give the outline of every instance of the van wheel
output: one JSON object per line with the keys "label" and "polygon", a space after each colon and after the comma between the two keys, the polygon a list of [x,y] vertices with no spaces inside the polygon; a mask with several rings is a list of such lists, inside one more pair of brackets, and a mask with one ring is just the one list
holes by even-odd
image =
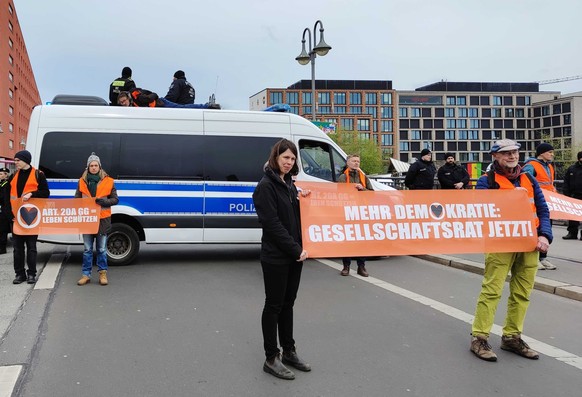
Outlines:
{"label": "van wheel", "polygon": [[128,265],[135,259],[139,251],[140,244],[137,232],[131,227],[122,223],[114,223],[107,239],[107,245],[108,263],[115,266]]}

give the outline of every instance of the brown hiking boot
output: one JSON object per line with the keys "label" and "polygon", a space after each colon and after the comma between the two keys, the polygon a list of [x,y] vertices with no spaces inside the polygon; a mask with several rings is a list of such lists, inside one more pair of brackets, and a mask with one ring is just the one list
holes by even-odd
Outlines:
{"label": "brown hiking boot", "polygon": [[359,266],[357,272],[357,274],[363,277],[368,277],[369,275],[365,267],[366,266]]}
{"label": "brown hiking boot", "polygon": [[102,285],[108,285],[107,272],[106,270],[102,270],[100,271],[99,272],[99,284]]}
{"label": "brown hiking boot", "polygon": [[78,280],[77,284],[80,286],[85,285],[89,283],[90,283],[90,277],[84,275]]}
{"label": "brown hiking boot", "polygon": [[529,359],[535,360],[539,359],[539,353],[530,348],[526,342],[521,339],[520,335],[516,335],[512,336],[502,336],[502,342],[500,348],[503,350],[510,351]]}
{"label": "brown hiking boot", "polygon": [[340,273],[342,277],[343,276],[347,276],[349,275],[350,267],[344,265],[344,266]]}
{"label": "brown hiking boot", "polygon": [[483,360],[492,362],[497,361],[497,355],[492,351],[492,347],[488,344],[487,338],[483,337],[476,336],[472,338],[470,350],[479,358]]}

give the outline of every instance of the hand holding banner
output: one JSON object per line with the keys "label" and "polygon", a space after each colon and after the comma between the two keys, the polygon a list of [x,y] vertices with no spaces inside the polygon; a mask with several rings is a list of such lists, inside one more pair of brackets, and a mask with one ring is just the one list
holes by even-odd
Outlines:
{"label": "hand holding banner", "polygon": [[95,203],[95,199],[91,198],[77,198],[75,199],[30,199],[26,201],[19,199],[13,201],[12,206],[18,205],[12,210],[15,216],[13,228],[14,233],[20,235],[61,234],[95,234],[98,232],[101,207]]}

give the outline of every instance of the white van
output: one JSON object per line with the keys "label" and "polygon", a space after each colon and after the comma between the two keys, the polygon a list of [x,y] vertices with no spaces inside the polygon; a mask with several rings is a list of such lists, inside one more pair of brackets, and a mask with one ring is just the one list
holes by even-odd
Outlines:
{"label": "white van", "polygon": [[[307,120],[294,114],[284,113],[242,111],[59,105],[37,106],[32,112],[28,134],[27,149],[33,154],[32,163],[46,174],[52,198],[69,198],[73,196],[89,155],[94,152],[99,156],[106,172],[114,178],[120,203],[112,208],[112,230],[108,238],[107,248],[110,264],[128,264],[137,257],[140,241],[150,244],[174,243],[260,243],[261,232],[251,196],[263,173],[263,167],[274,143],[283,137],[293,141],[299,149],[297,180],[335,182],[345,164],[345,154],[329,137]],[[42,235],[40,241],[65,244],[83,243],[79,235]],[[376,183],[377,190],[387,190],[385,186]]]}

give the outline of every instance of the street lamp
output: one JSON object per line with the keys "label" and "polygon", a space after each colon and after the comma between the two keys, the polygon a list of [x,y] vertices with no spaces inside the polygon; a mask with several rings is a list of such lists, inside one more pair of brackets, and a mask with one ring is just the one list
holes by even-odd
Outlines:
{"label": "street lamp", "polygon": [[[308,27],[304,29],[302,39],[302,50],[299,56],[295,58],[301,65],[306,65],[311,62],[311,77],[312,99],[312,120],[315,121],[317,108],[316,107],[315,80],[315,59],[317,55],[322,56],[326,55],[332,47],[327,44],[324,40],[324,36],[323,34],[324,30],[322,22],[319,19],[315,24],[313,30],[313,42],[315,45],[316,39],[316,32],[317,26],[319,23],[320,41],[316,46],[312,48],[312,37],[311,32]],[[305,45],[306,41],[305,36],[308,32],[309,44],[309,52],[306,51],[306,47]]]}

